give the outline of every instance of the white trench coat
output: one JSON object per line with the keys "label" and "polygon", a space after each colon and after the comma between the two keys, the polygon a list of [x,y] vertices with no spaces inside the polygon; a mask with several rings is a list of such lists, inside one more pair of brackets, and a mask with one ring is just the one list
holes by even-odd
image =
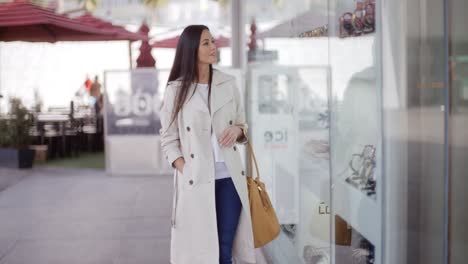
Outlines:
{"label": "white trench coat", "polygon": [[[226,128],[233,124],[239,126],[246,132],[245,111],[241,101],[240,93],[236,86],[234,77],[213,69],[210,106],[211,113],[198,92],[193,93],[195,88],[194,84],[190,87],[186,101],[174,122],[170,125],[176,92],[180,85],[180,81],[174,81],[169,83],[166,90],[160,116],[162,125],[161,134],[161,145],[166,158],[171,165],[179,156],[185,159],[183,175],[175,169],[174,176],[174,189],[171,236],[171,264],[219,264],[219,251],[215,199],[215,167],[210,138],[212,128],[218,139]],[[255,263],[255,254],[247,186],[246,182],[247,172],[243,165],[238,147],[234,146],[227,148],[221,148],[221,152],[242,203],[242,209],[233,247],[233,257],[243,263]]]}

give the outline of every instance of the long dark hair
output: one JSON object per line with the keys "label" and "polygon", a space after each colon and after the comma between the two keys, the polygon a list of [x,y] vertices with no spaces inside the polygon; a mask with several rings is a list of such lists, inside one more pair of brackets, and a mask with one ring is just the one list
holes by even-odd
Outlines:
{"label": "long dark hair", "polygon": [[[174,106],[175,110],[172,115],[171,123],[172,125],[188,96],[189,89],[193,82],[197,82],[199,74],[198,69],[198,51],[201,35],[204,30],[209,30],[208,26],[200,25],[190,25],[184,29],[179,39],[173,64],[168,80],[168,83],[179,79],[180,77],[181,84],[178,88],[174,100]],[[210,72],[208,86],[209,84],[209,100],[210,100],[212,76],[213,72],[212,65],[209,66]],[[193,96],[194,91],[191,96]]]}

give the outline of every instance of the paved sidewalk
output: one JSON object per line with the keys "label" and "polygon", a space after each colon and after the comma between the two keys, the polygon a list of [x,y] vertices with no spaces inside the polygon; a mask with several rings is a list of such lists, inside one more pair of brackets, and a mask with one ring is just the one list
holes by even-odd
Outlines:
{"label": "paved sidewalk", "polygon": [[20,170],[14,169],[0,168],[0,192],[15,184],[20,181],[24,178],[33,174],[34,173],[30,170]]}
{"label": "paved sidewalk", "polygon": [[169,263],[171,200],[172,196],[172,181],[170,175],[147,177],[138,176],[114,177],[105,176],[104,171],[46,168],[36,168],[30,171],[0,170],[0,215],[0,264],[125,264],[164,264]]}

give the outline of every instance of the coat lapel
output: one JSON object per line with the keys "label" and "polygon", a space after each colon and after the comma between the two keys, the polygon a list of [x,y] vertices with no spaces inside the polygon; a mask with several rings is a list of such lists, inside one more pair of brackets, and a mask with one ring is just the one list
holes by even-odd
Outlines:
{"label": "coat lapel", "polygon": [[233,77],[221,73],[217,70],[213,70],[213,79],[212,83],[211,96],[210,107],[212,115],[228,102],[233,99],[233,95],[230,89],[224,85]]}

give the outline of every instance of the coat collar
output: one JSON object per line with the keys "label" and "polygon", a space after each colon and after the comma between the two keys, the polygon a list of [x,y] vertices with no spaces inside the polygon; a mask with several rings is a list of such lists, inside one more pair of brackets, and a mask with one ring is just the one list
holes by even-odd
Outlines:
{"label": "coat collar", "polygon": [[212,84],[215,85],[219,85],[225,82],[233,79],[233,77],[220,71],[216,69],[213,69],[213,77]]}
{"label": "coat collar", "polygon": [[[212,116],[228,102],[233,99],[233,94],[231,90],[228,85],[224,85],[228,82],[235,79],[231,76],[214,69],[213,72],[213,77],[211,91],[211,98],[210,102],[211,116]],[[196,84],[194,84],[190,87],[189,94],[195,92],[190,100],[194,100],[193,104],[195,108],[204,112],[209,113],[209,110],[204,101],[201,94],[197,91],[194,91]]]}
{"label": "coat collar", "polygon": [[233,94],[231,85],[224,85],[233,81],[235,79],[229,75],[217,70],[213,70],[213,82],[212,80],[213,85],[211,91],[211,114],[212,116],[220,109],[226,104],[233,99]]}

